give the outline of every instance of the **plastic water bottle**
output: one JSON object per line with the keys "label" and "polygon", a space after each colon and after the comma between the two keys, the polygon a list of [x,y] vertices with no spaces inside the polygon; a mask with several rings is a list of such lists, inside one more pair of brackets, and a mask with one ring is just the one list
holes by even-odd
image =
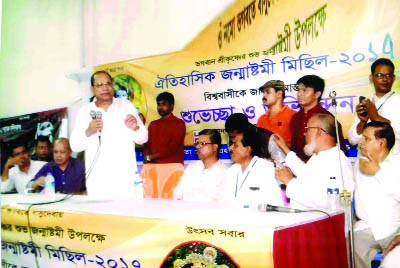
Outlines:
{"label": "plastic water bottle", "polygon": [[144,200],[144,194],[143,179],[142,179],[140,174],[138,170],[137,172],[136,170],[134,180],[134,185],[135,197],[137,202],[143,202]]}
{"label": "plastic water bottle", "polygon": [[339,205],[339,189],[336,177],[330,177],[329,183],[328,185],[327,192],[329,204],[329,210],[334,211],[338,209]]}
{"label": "plastic water bottle", "polygon": [[51,172],[48,172],[45,178],[45,182],[44,193],[47,195],[55,195],[55,180]]}

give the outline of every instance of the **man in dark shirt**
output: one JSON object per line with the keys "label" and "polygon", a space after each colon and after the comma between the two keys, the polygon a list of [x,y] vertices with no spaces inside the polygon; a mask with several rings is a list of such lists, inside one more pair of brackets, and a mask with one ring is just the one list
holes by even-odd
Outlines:
{"label": "man in dark shirt", "polygon": [[[298,89],[298,102],[301,107],[300,111],[293,115],[290,124],[290,130],[292,135],[291,144],[291,150],[296,153],[299,158],[305,162],[310,158],[303,151],[305,144],[305,128],[307,125],[308,121],[314,113],[330,114],[330,112],[325,109],[319,104],[325,87],[325,83],[323,79],[315,75],[307,75],[302,77],[297,81]],[[341,150],[346,154],[348,152],[345,144],[341,126],[339,123],[338,127],[340,146]]]}
{"label": "man in dark shirt", "polygon": [[42,167],[31,182],[31,188],[35,191],[41,190],[45,184],[45,176],[50,172],[55,179],[55,188],[56,192],[69,194],[76,193],[83,193],[86,191],[85,180],[85,166],[83,162],[77,159],[71,157],[71,148],[68,139],[64,138],[59,138],[54,143],[53,154],[54,160],[48,163]]}
{"label": "man in dark shirt", "polygon": [[146,163],[155,163],[159,164],[164,163],[184,163],[184,140],[186,132],[186,127],[184,121],[174,116],[172,112],[174,108],[174,96],[168,92],[163,92],[158,95],[156,99],[158,112],[161,118],[151,122],[148,128],[148,141],[145,145],[144,150],[144,159]]}
{"label": "man in dark shirt", "polygon": [[53,160],[51,150],[51,144],[50,140],[48,136],[38,136],[36,140],[35,141],[35,147],[34,145],[35,152],[31,157],[32,160],[35,160],[49,162]]}

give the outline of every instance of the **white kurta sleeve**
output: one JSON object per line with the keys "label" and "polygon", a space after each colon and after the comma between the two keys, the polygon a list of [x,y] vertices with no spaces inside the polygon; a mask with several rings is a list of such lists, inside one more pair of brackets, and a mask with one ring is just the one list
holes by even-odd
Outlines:
{"label": "white kurta sleeve", "polygon": [[388,195],[393,197],[395,199],[400,202],[400,176],[398,171],[398,167],[400,162],[400,157],[395,156],[393,160],[388,163],[381,163],[381,168],[375,175],[375,177],[379,183],[380,183],[384,190]]}
{"label": "white kurta sleeve", "polygon": [[12,173],[12,169],[9,169],[8,175],[9,173],[8,179],[6,181],[2,181],[0,187],[1,185],[1,193],[4,193],[12,191],[14,188],[15,190],[15,185],[14,181],[15,179]]}
{"label": "white kurta sleeve", "polygon": [[90,122],[89,122],[87,118],[88,114],[87,109],[84,108],[86,107],[82,107],[79,111],[76,119],[75,126],[72,132],[70,139],[70,144],[72,151],[76,152],[80,152],[86,150],[89,139],[86,134],[86,131]]}
{"label": "white kurta sleeve", "polygon": [[362,135],[357,134],[357,127],[360,122],[360,120],[356,114],[353,123],[353,124],[349,130],[348,135],[348,140],[351,145],[357,145],[360,141],[362,137]]}
{"label": "white kurta sleeve", "polygon": [[[124,106],[123,109],[126,113],[127,115],[131,114],[132,115],[136,118],[139,129],[135,131],[128,128],[126,128],[132,141],[136,143],[137,144],[143,144],[147,142],[148,140],[148,131],[141,120],[138,114],[136,109],[131,102],[127,101],[123,101],[122,104]],[[125,118],[122,119],[125,120]]]}
{"label": "white kurta sleeve", "polygon": [[306,169],[306,163],[305,163],[297,156],[295,152],[291,151],[286,155],[286,164],[291,170],[297,177],[302,176],[302,174]]}

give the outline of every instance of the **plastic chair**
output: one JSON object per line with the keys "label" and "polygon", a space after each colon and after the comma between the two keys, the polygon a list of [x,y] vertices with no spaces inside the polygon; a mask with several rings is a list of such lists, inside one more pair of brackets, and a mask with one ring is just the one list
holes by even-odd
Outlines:
{"label": "plastic chair", "polygon": [[172,199],[174,190],[178,184],[182,176],[184,170],[184,166],[179,163],[172,163],[168,164],[145,164],[142,169],[141,174],[144,184],[144,198],[153,198]]}

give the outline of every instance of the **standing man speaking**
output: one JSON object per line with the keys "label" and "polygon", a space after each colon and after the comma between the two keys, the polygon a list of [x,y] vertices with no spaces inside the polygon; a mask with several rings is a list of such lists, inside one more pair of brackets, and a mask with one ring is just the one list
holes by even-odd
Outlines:
{"label": "standing man speaking", "polygon": [[93,74],[91,78],[91,90],[95,97],[93,101],[82,107],[78,113],[75,126],[70,141],[72,150],[77,152],[85,151],[86,178],[86,183],[88,195],[100,197],[121,197],[134,195],[133,186],[133,182],[134,174],[137,170],[135,150],[135,144],[142,144],[146,142],[148,137],[148,132],[140,119],[134,106],[127,100],[114,98],[113,80],[110,74],[104,71],[98,71]]}

